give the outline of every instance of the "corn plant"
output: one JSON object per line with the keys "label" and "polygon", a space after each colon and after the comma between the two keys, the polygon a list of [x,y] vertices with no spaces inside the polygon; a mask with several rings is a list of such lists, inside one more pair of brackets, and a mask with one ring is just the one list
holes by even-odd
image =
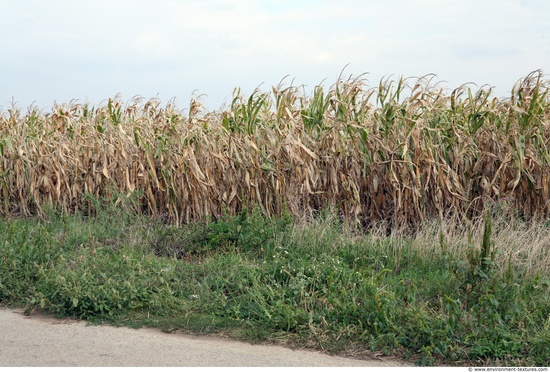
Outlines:
{"label": "corn plant", "polygon": [[539,70],[516,83],[509,98],[495,98],[488,87],[476,89],[465,85],[448,92],[431,75],[415,79],[384,79],[372,88],[362,77],[341,78],[332,86],[317,85],[309,97],[297,86],[274,87],[270,93],[256,89],[248,98],[237,88],[230,108],[206,112],[198,99],[192,100],[187,116],[171,102],[163,106],[159,99],[144,100],[138,96],[126,103],[117,96],[96,107],[75,102],[56,104],[48,114],[31,107],[25,115],[14,105],[5,112],[0,110],[0,214],[41,215],[46,204],[58,205],[67,213],[80,210],[94,210],[83,195],[104,196],[142,192],[137,212],[160,216],[175,224],[200,220],[224,212],[234,215],[257,204],[265,215],[279,215],[286,207],[295,216],[313,216],[326,207],[336,207],[352,220],[365,226],[372,226],[379,222],[414,227],[429,217],[468,221],[484,215],[485,210],[497,200],[506,198],[516,214],[525,219],[549,216],[550,126],[549,82]]}

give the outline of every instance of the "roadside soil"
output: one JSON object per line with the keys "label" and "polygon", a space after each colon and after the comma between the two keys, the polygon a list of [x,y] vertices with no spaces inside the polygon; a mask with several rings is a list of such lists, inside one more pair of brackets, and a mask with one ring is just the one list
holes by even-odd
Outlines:
{"label": "roadside soil", "polygon": [[227,367],[231,366],[264,367],[353,367],[371,367],[412,366],[402,361],[390,358],[378,358],[374,360],[362,360],[331,356],[318,352],[302,350],[293,350],[279,346],[265,345],[253,345],[217,336],[199,336],[176,333],[169,334],[156,329],[143,328],[135,329],[102,325],[96,326],[88,324],[84,321],[69,319],[60,319],[34,312],[29,316],[23,315],[23,310],[0,307],[0,366],[22,366],[33,367],[40,366],[117,367],[138,367],[142,366],[157,367],[167,366],[192,367]]}

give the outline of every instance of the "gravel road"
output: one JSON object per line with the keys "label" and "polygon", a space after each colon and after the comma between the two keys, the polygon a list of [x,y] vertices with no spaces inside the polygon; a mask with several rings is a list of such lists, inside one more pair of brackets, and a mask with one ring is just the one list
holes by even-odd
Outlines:
{"label": "gravel road", "polygon": [[286,366],[305,367],[325,366],[330,367],[354,366],[371,367],[408,366],[401,361],[392,359],[360,360],[331,356],[316,352],[290,349],[271,345],[253,345],[216,336],[194,336],[177,333],[169,334],[156,329],[135,329],[102,325],[98,326],[89,326],[86,322],[70,319],[59,319],[36,313],[25,317],[22,310],[0,307],[0,366],[9,367],[23,366],[34,367],[38,366],[119,367],[138,367],[142,366],[157,367],[167,366],[210,367],[246,366],[251,367],[282,367]]}

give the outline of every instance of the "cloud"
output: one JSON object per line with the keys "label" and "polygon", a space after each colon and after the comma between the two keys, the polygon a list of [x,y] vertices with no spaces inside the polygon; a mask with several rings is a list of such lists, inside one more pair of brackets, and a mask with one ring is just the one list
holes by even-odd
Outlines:
{"label": "cloud", "polygon": [[345,65],[348,74],[372,73],[368,77],[374,83],[385,74],[416,76],[434,72],[454,86],[473,79],[510,89],[513,82],[537,68],[549,70],[550,52],[547,16],[550,12],[550,4],[545,0],[468,0],[452,3],[435,0],[396,0],[389,2],[362,0],[321,1],[267,0],[156,0],[97,0],[93,2],[23,0],[4,3],[3,14],[7,14],[0,25],[0,40],[8,58],[0,59],[0,106],[15,96],[23,102],[35,100],[46,106],[54,100],[88,97],[97,102],[121,91],[126,98],[138,94],[151,97],[159,92],[164,100],[176,95],[186,102],[195,89],[207,94],[212,107],[216,107],[239,85],[248,93],[263,82],[266,89],[288,75],[311,88],[325,79],[333,83]]}

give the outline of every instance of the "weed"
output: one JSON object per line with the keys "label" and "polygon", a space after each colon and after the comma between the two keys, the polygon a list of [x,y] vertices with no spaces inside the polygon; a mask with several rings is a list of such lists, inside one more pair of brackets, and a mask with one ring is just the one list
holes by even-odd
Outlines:
{"label": "weed", "polygon": [[26,306],[28,312],[39,307],[59,315],[72,315],[96,321],[135,326],[144,325],[155,326],[169,332],[179,329],[195,333],[223,333],[254,341],[279,340],[332,352],[376,350],[388,355],[406,355],[420,365],[457,364],[543,365],[548,359],[548,343],[550,335],[550,280],[543,272],[531,273],[511,253],[501,260],[500,239],[488,214],[479,232],[475,225],[455,242],[439,229],[439,239],[431,239],[437,250],[424,247],[425,237],[433,232],[411,236],[361,234],[343,224],[335,213],[326,212],[306,224],[267,216],[258,209],[234,215],[225,214],[204,222],[177,227],[166,225],[159,220],[126,214],[117,219],[100,210],[92,216],[51,213],[46,220],[0,220],[0,302]]}

